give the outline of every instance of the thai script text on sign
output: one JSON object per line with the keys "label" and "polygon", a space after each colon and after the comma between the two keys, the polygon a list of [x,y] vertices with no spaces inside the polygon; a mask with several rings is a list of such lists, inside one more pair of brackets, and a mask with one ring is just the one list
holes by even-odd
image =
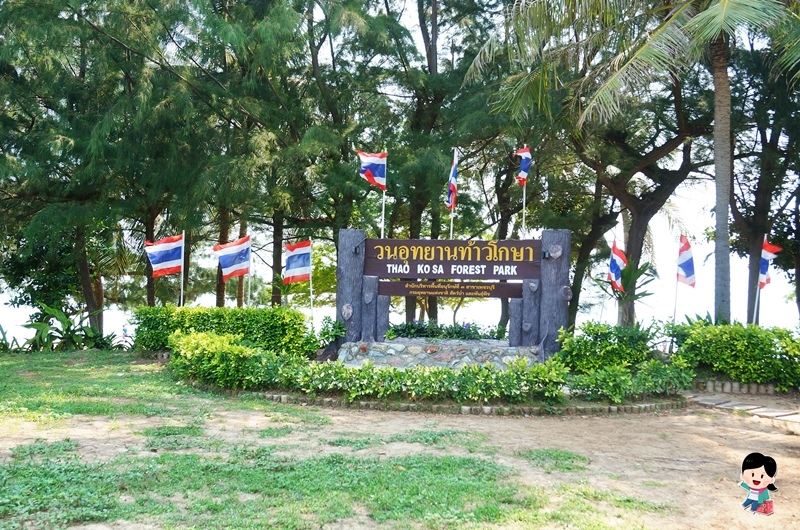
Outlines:
{"label": "thai script text on sign", "polygon": [[366,239],[364,274],[385,278],[464,279],[497,279],[516,280],[541,278],[542,240],[522,240],[483,241]]}
{"label": "thai script text on sign", "polygon": [[522,283],[461,282],[438,282],[416,281],[381,281],[378,285],[378,294],[396,296],[430,296],[453,297],[471,297],[484,298],[489,297],[522,298]]}

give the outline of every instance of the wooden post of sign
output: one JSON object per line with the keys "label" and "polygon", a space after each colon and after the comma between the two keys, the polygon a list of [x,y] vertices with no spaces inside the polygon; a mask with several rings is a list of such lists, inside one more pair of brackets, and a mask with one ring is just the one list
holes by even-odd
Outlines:
{"label": "wooden post of sign", "polygon": [[568,321],[568,307],[572,294],[569,280],[571,232],[567,230],[544,230],[542,236],[542,246],[543,256],[541,270],[539,336],[539,342],[543,345],[542,353],[544,361],[560,349],[560,344],[556,342],[560,328],[566,328]]}
{"label": "wooden post of sign", "polygon": [[362,291],[366,234],[364,230],[342,229],[339,233],[336,276],[337,280],[336,301],[337,308],[336,319],[343,322],[346,327],[344,342],[356,342],[360,340],[362,335]]}
{"label": "wooden post of sign", "polygon": [[362,290],[362,325],[361,342],[376,342],[377,317],[378,277],[374,276],[364,276]]}
{"label": "wooden post of sign", "polygon": [[522,346],[522,312],[523,302],[522,298],[509,298],[509,312],[508,331],[509,347],[517,347]]}
{"label": "wooden post of sign", "polygon": [[387,295],[379,295],[377,302],[377,317],[376,336],[376,340],[380,342],[384,341],[386,333],[389,329],[390,325],[389,317],[391,297]]}
{"label": "wooden post of sign", "polygon": [[539,340],[540,314],[540,280],[536,279],[524,279],[523,284],[522,307],[522,328],[521,346],[526,347],[532,347],[538,344]]}

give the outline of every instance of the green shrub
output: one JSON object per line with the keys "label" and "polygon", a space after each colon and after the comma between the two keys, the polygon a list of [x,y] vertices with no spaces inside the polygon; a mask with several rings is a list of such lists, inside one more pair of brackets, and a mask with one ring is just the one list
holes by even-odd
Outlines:
{"label": "green shrub", "polygon": [[271,308],[195,308],[167,306],[163,307],[142,307],[135,310],[134,317],[136,328],[134,348],[148,352],[168,349],[168,339],[172,333],[179,330],[185,332],[193,331],[235,335],[247,340],[252,344],[277,353],[308,355],[314,352],[319,346],[315,337],[307,330],[302,313],[285,307]]}
{"label": "green shrub", "polygon": [[668,364],[655,360],[649,360],[637,366],[634,372],[632,394],[637,397],[644,397],[649,395],[668,394],[675,394],[678,390],[690,388],[695,375],[689,364],[679,358],[675,358],[672,363]]}
{"label": "green shrub", "polygon": [[170,336],[168,346],[172,351],[170,369],[175,377],[189,379],[226,388],[277,388],[302,392],[311,396],[328,393],[343,394],[350,401],[369,398],[393,398],[437,400],[482,403],[497,401],[517,403],[535,399],[555,402],[563,399],[562,387],[566,381],[568,370],[561,362],[552,359],[545,363],[527,367],[525,359],[517,359],[504,370],[489,364],[464,366],[459,371],[447,368],[416,366],[403,370],[390,367],[376,367],[369,363],[357,368],[346,367],[342,362],[314,363],[301,356],[280,355],[244,344],[239,337],[231,334],[191,333],[176,331]]}
{"label": "green shrub", "polygon": [[405,370],[406,383],[407,387],[407,394],[410,399],[422,399],[431,400],[448,399],[455,395],[458,391],[457,373],[452,369],[441,367],[429,367],[417,365],[409,368]]}
{"label": "green shrub", "polygon": [[788,330],[777,328],[764,328],[754,325],[745,326],[739,323],[727,325],[694,325],[678,351],[679,356],[691,366],[707,367],[741,383],[774,383],[779,391],[800,386],[800,343]]}
{"label": "green shrub", "polygon": [[185,334],[181,331],[177,331],[168,338],[168,346],[172,351],[169,368],[176,377],[195,380],[205,383],[228,388],[252,388],[261,382],[253,380],[254,369],[260,362],[258,350],[237,343],[238,337],[229,334],[199,333]]}
{"label": "green shrub", "polygon": [[22,349],[19,343],[16,338],[12,338],[9,342],[6,332],[0,324],[0,352],[7,352],[18,351]]}
{"label": "green shrub", "polygon": [[613,403],[620,403],[627,397],[633,395],[633,379],[630,369],[625,366],[614,365],[574,375],[569,379],[569,386],[571,394],[581,396],[589,400],[607,399]]}
{"label": "green shrub", "polygon": [[464,365],[457,372],[456,384],[457,390],[454,397],[460,402],[465,402],[486,403],[501,398],[499,381],[500,377],[500,370],[490,363],[481,365]]}
{"label": "green shrub", "polygon": [[664,325],[664,331],[666,336],[672,339],[673,344],[678,348],[682,345],[695,329],[708,326],[713,326],[713,319],[708,313],[705,317],[698,316],[691,318],[687,316],[685,323],[666,322]]}
{"label": "green shrub", "polygon": [[420,322],[414,321],[390,326],[384,337],[388,340],[400,337],[409,338],[429,338],[440,339],[473,340],[503,338],[505,334],[505,327],[489,328],[485,331],[478,325],[474,323],[443,325],[434,320],[427,322]]}
{"label": "green shrub", "polygon": [[656,333],[655,326],[643,327],[637,324],[631,327],[615,326],[592,322],[587,322],[581,326],[580,332],[570,336],[563,328],[559,334],[558,340],[561,344],[561,351],[556,355],[572,372],[585,373],[611,366],[635,366],[647,359]]}
{"label": "green shrub", "polygon": [[322,320],[320,329],[317,340],[319,341],[321,347],[324,347],[345,336],[346,332],[346,327],[343,321],[331,319],[333,318],[326,316]]}
{"label": "green shrub", "polygon": [[608,366],[585,373],[571,375],[568,379],[568,384],[571,394],[589,400],[607,400],[617,404],[627,399],[640,399],[648,396],[659,395],[670,395],[675,394],[677,390],[690,388],[695,373],[685,364],[679,361],[672,364],[665,364],[656,360],[650,360],[641,363],[632,369],[626,366]]}
{"label": "green shrub", "polygon": [[[39,303],[41,310],[42,320],[28,323],[22,326],[34,330],[34,335],[23,344],[22,348],[31,351],[63,351],[80,350],[89,348],[108,349],[113,348],[114,335],[105,337],[90,325],[90,314],[81,312],[76,319],[58,308]],[[3,342],[0,347],[6,347]],[[5,340],[5,333],[2,338]]]}

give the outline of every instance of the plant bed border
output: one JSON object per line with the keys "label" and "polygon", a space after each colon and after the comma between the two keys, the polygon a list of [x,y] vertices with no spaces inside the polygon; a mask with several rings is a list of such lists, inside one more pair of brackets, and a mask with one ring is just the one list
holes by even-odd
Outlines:
{"label": "plant bed border", "polygon": [[772,395],[786,393],[777,391],[774,383],[742,383],[725,379],[707,378],[696,378],[692,384],[692,390],[697,390],[716,393],[753,395]]}
{"label": "plant bed border", "polygon": [[664,412],[684,409],[688,407],[687,399],[682,396],[675,396],[665,400],[640,403],[612,405],[602,404],[561,404],[557,405],[535,404],[526,405],[496,404],[489,405],[465,404],[445,404],[420,401],[416,402],[385,400],[358,400],[350,402],[342,396],[330,397],[311,397],[302,394],[282,393],[233,389],[224,389],[194,382],[191,387],[212,392],[220,392],[233,397],[250,396],[281,404],[357,410],[374,410],[398,412],[418,412],[440,414],[489,416],[580,416],[595,415],[612,416],[624,414],[640,414]]}

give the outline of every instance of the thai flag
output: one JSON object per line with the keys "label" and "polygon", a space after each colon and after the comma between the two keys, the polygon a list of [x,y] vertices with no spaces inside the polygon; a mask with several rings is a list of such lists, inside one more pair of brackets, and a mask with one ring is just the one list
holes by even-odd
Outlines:
{"label": "thai flag", "polygon": [[691,246],[686,236],[681,235],[678,259],[678,265],[677,280],[690,286],[695,287],[695,276]]}
{"label": "thai flag", "polygon": [[769,262],[777,257],[777,253],[783,249],[774,244],[767,243],[766,236],[762,246],[762,250],[760,262],[759,287],[762,288],[766,286],[770,281],[768,270],[769,266]]}
{"label": "thai flag", "polygon": [[371,184],[379,188],[384,191],[386,190],[386,178],[387,156],[387,152],[375,153],[367,153],[357,150],[357,153],[360,159],[360,175]]}
{"label": "thai flag", "polygon": [[152,278],[182,272],[183,268],[184,244],[184,239],[183,234],[180,235],[167,237],[154,242],[145,241],[145,251],[152,266],[153,271]]}
{"label": "thai flag", "polygon": [[444,203],[447,208],[452,211],[456,208],[457,188],[458,160],[458,154],[457,150],[454,150],[454,156],[450,174],[449,177],[447,191],[447,195]]}
{"label": "thai flag", "polygon": [[520,168],[519,173],[516,179],[519,184],[524,187],[526,183],[532,160],[530,150],[530,148],[526,147],[516,152],[515,155],[521,157]]}
{"label": "thai flag", "polygon": [[230,243],[217,245],[213,246],[213,251],[218,258],[220,267],[222,271],[222,278],[224,282],[233,277],[246,275],[250,272],[251,250],[250,236],[248,235]]}
{"label": "thai flag", "polygon": [[622,271],[627,265],[627,259],[625,255],[616,245],[616,241],[614,241],[612,247],[609,270],[608,279],[611,282],[612,288],[618,291],[624,292],[621,275]]}
{"label": "thai flag", "polygon": [[283,279],[283,284],[287,284],[304,281],[309,281],[311,273],[311,240],[307,240],[298,242],[294,244],[286,244],[286,258]]}

